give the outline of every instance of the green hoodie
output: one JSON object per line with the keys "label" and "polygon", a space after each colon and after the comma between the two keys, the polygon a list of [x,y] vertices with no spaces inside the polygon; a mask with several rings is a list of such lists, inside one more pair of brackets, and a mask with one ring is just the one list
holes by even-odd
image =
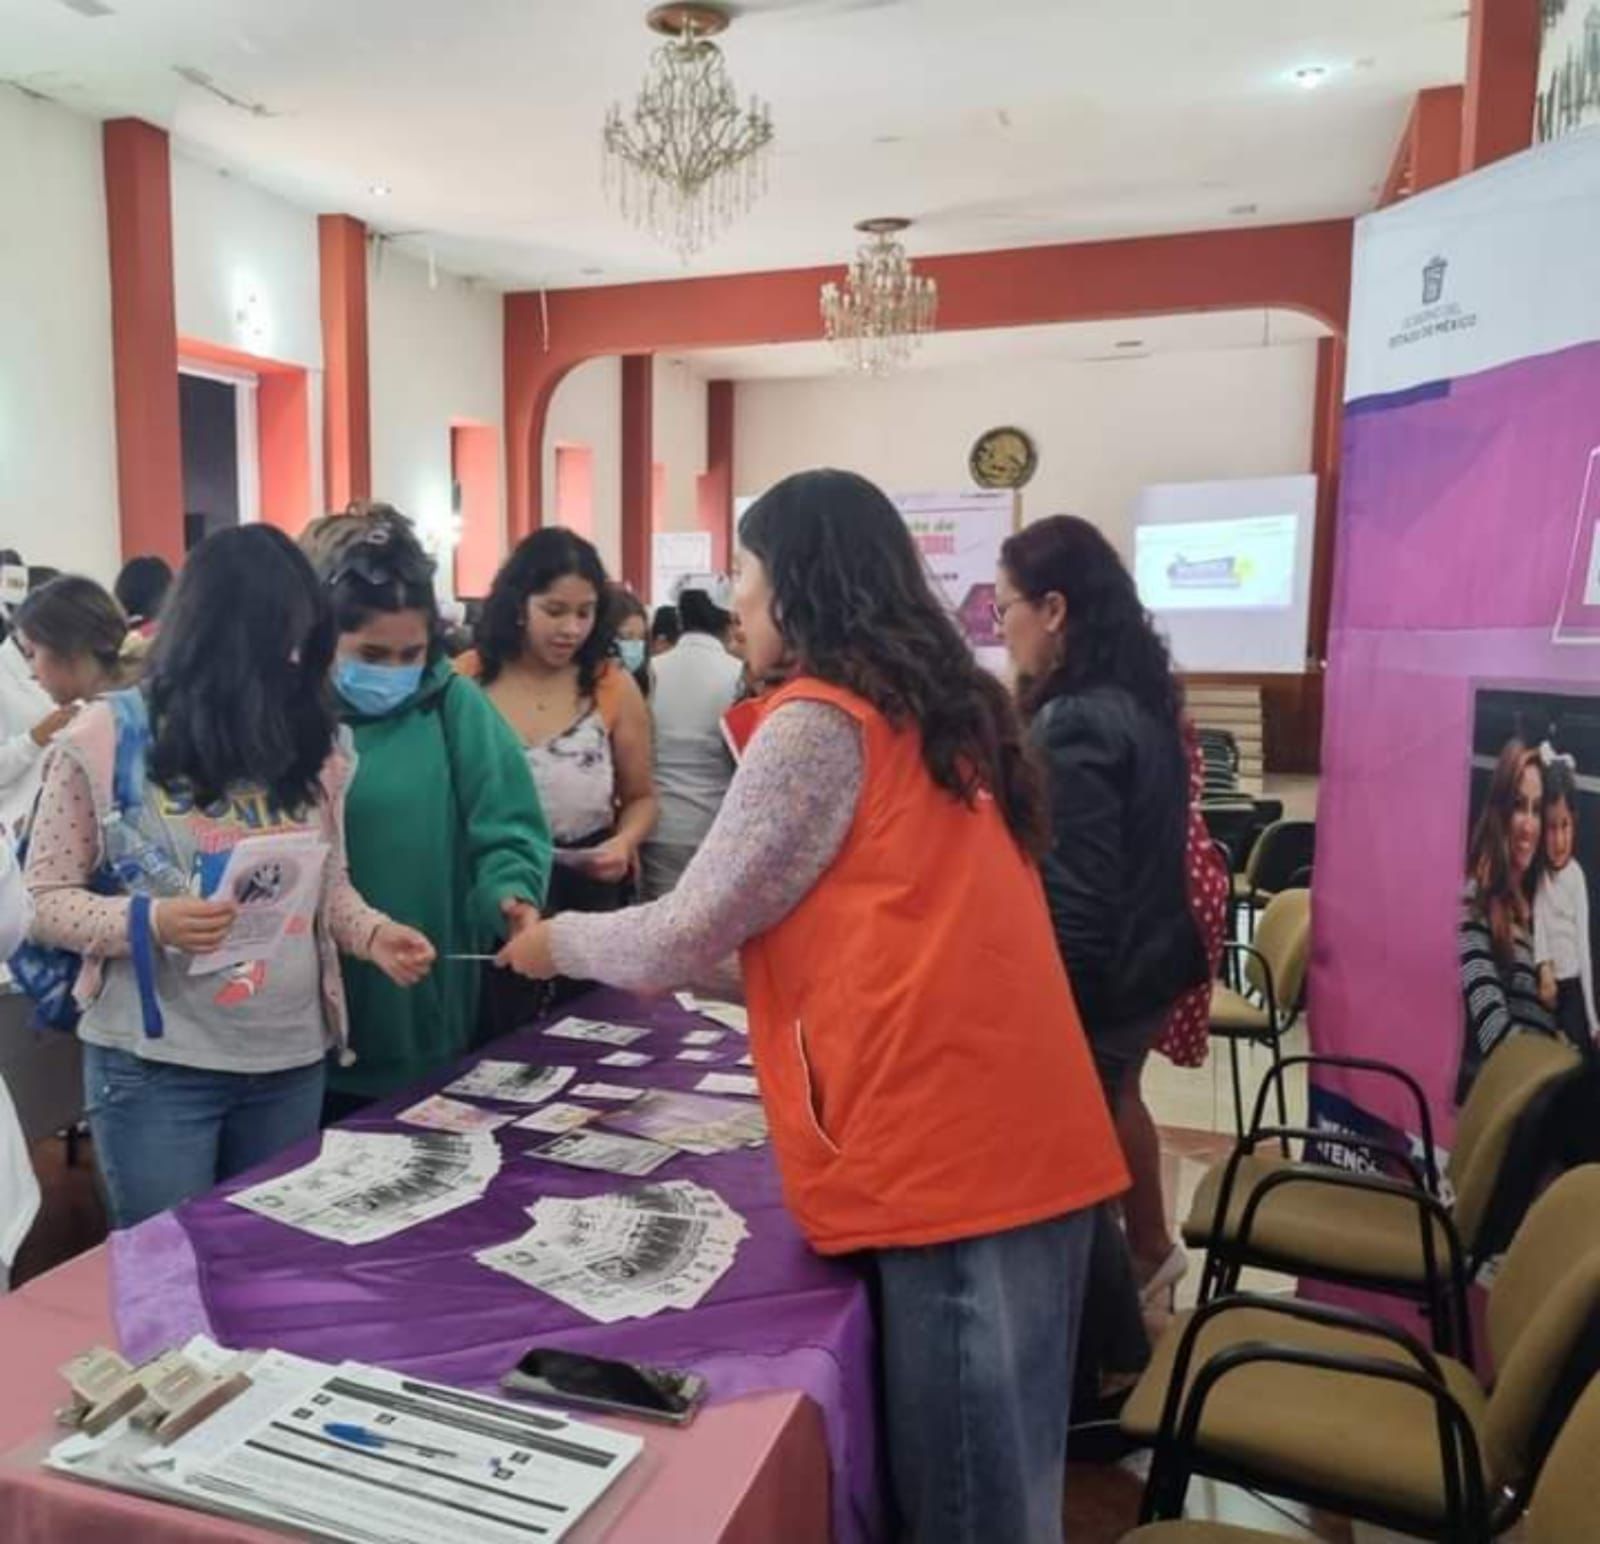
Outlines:
{"label": "green hoodie", "polygon": [[400,1090],[457,1057],[475,1042],[481,963],[446,959],[447,954],[493,952],[506,935],[501,902],[514,898],[542,905],[551,869],[551,838],[524,755],[512,731],[479,688],[440,658],[427,670],[417,694],[383,718],[366,718],[343,705],[359,757],[346,808],[346,837],[352,881],[368,903],[427,934],[441,955],[429,976],[411,991],[397,987],[372,966],[346,957],[343,964],[356,1065],[330,1069],[330,1085],[340,1093],[375,1098]]}

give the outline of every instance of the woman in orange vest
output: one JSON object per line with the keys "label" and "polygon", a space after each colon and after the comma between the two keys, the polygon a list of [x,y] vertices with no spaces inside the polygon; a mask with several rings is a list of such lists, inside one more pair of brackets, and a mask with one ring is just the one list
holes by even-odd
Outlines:
{"label": "woman in orange vest", "polygon": [[780,684],[730,711],[727,728],[741,760],[718,819],[674,892],[649,906],[607,916],[569,914],[528,929],[502,953],[501,963],[535,978],[563,974],[649,992],[704,979],[736,948],[741,954],[754,1058],[787,1202],[813,1246],[823,1253],[864,1252],[876,1279],[892,1479],[908,1535],[919,1543],[1059,1542],[1069,1394],[1094,1206],[1126,1188],[1127,1176],[1054,939],[1036,861],[1046,842],[1043,792],[1003,685],[980,668],[932,588],[906,525],[881,491],[854,474],[816,470],[780,482],[744,516],[736,600],[753,676]]}

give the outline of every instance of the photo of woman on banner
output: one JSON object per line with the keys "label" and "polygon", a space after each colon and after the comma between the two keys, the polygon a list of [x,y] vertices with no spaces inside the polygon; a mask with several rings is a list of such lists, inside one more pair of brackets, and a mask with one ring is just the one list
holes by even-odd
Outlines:
{"label": "photo of woman on banner", "polygon": [[1540,996],[1533,946],[1533,900],[1543,863],[1544,771],[1539,752],[1516,738],[1504,744],[1491,776],[1487,796],[1473,830],[1461,922],[1458,933],[1464,1012],[1463,1046],[1456,1087],[1456,1103],[1463,1104],[1484,1061],[1507,1037],[1520,1032],[1555,1034],[1555,1019]]}
{"label": "photo of woman on banner", "polygon": [[1543,863],[1534,900],[1533,945],[1541,1002],[1554,1016],[1559,1031],[1588,1055],[1593,1055],[1600,1028],[1595,1009],[1588,881],[1576,856],[1578,833],[1578,773],[1576,759],[1545,742],[1539,749],[1544,785],[1542,819]]}

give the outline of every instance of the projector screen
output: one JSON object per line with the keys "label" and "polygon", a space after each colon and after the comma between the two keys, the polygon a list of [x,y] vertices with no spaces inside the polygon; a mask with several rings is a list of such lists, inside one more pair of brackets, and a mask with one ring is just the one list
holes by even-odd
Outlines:
{"label": "projector screen", "polygon": [[1297,673],[1305,669],[1316,479],[1310,475],[1281,478],[1146,486],[1134,505],[1134,570],[1140,596],[1169,640],[1178,669],[1187,672]]}

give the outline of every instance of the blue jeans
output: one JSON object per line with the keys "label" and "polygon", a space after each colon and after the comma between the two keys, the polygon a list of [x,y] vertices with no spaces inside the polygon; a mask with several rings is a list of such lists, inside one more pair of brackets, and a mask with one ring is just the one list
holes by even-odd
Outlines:
{"label": "blue jeans", "polygon": [[941,1245],[876,1251],[889,1458],[896,1500],[909,1541],[927,1544],[1060,1544],[1069,1408],[1081,1306],[1094,1226],[1092,1210],[1025,1227]]}
{"label": "blue jeans", "polygon": [[225,1073],[142,1059],[128,1052],[86,1043],[83,1047],[86,1108],[113,1227],[126,1228],[202,1193],[317,1132],[325,1080],[325,1063],[268,1074]]}

